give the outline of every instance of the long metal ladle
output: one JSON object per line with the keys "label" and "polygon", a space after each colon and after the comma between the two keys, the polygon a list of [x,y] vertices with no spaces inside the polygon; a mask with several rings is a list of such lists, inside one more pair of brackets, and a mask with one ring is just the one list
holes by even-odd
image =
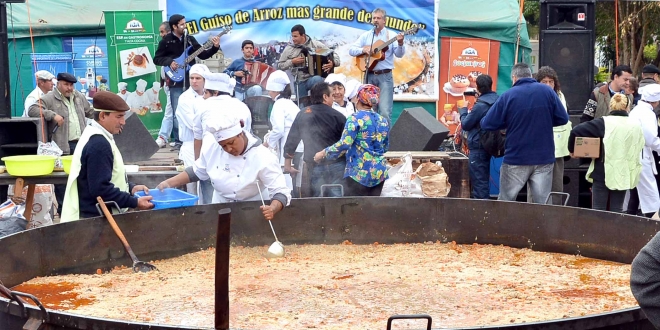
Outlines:
{"label": "long metal ladle", "polygon": [[[276,241],[270,246],[267,252],[266,256],[269,258],[277,258],[284,257],[285,253],[284,247],[282,243],[278,239],[275,232],[271,221],[268,220],[272,231]],[[260,186],[257,180],[256,182],[261,200],[263,206],[265,207],[265,203],[262,195]]]}

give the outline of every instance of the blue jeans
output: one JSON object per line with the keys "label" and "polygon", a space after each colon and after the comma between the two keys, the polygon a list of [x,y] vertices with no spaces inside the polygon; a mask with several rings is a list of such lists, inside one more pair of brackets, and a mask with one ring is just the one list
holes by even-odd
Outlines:
{"label": "blue jeans", "polygon": [[261,96],[263,93],[263,88],[259,85],[255,85],[251,87],[244,91],[240,91],[237,89],[235,89],[234,94],[235,98],[236,98],[242,101],[247,97],[257,96]]}
{"label": "blue jeans", "polygon": [[165,86],[164,88],[167,102],[164,113],[164,116],[161,123],[161,127],[158,136],[163,138],[166,142],[170,141],[170,138],[172,134],[173,126],[173,112],[172,105],[170,100],[170,96],[169,87]]}
{"label": "blue jeans", "polygon": [[[309,92],[315,84],[319,83],[324,81],[324,78],[320,76],[313,76],[304,81],[298,81],[295,85],[296,90],[292,91],[296,96],[297,100],[299,100],[303,97],[308,96]],[[301,110],[303,107],[301,103]]]}
{"label": "blue jeans", "polygon": [[207,205],[212,203],[212,200],[214,189],[212,185],[210,180],[200,180],[199,183],[203,198],[200,204],[203,205]]}
{"label": "blue jeans", "polygon": [[[326,165],[314,165],[311,172],[311,184],[314,197],[321,197],[321,186],[327,184],[344,184],[344,173],[346,165],[345,161],[341,161]],[[325,197],[341,197],[341,194],[338,188],[330,188],[325,190]]]}
{"label": "blue jeans", "polygon": [[490,167],[490,159],[491,157],[487,152],[482,149],[472,149],[469,154],[469,171],[472,189],[472,198],[477,199],[489,199],[490,195],[489,189]]}
{"label": "blue jeans", "polygon": [[528,183],[531,191],[533,203],[541,204],[545,203],[551,191],[552,184],[554,163],[541,165],[510,165],[503,162],[500,172],[500,192],[497,200],[515,201],[520,190]]}
{"label": "blue jeans", "polygon": [[166,112],[162,122],[161,127],[159,134],[162,137],[167,141],[171,134],[173,142],[180,144],[178,128],[178,121],[176,117],[176,109],[178,104],[178,100],[180,96],[183,92],[183,87],[184,86],[180,85],[169,87],[168,107],[171,105],[172,112],[171,113],[171,117],[169,117],[167,111]]}
{"label": "blue jeans", "polygon": [[372,73],[368,75],[367,82],[380,88],[380,93],[378,107],[378,113],[387,119],[391,124],[391,115],[393,107],[393,97],[394,89],[393,81],[392,72],[381,74],[377,75]]}

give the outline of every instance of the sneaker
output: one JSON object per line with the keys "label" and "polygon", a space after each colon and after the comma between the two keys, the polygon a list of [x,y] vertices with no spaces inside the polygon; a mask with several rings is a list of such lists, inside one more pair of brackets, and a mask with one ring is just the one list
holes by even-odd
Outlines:
{"label": "sneaker", "polygon": [[159,136],[156,140],[156,142],[159,147],[160,148],[164,148],[167,144],[167,143],[163,138]]}
{"label": "sneaker", "polygon": [[171,142],[170,144],[169,142],[170,147],[175,147],[176,143],[175,142]]}

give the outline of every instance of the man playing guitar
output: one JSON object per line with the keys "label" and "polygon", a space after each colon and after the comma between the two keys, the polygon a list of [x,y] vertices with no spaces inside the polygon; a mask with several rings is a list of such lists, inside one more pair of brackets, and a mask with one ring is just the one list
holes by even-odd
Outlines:
{"label": "man playing guitar", "polygon": [[394,66],[394,56],[401,58],[405,54],[404,37],[403,33],[396,34],[385,28],[386,18],[386,11],[381,8],[376,8],[372,13],[372,23],[374,26],[374,30],[370,30],[362,34],[356,42],[350,47],[349,54],[352,56],[358,56],[364,54],[369,55],[372,51],[372,44],[377,40],[386,41],[396,35],[397,42],[391,45],[385,53],[385,59],[377,63],[373,69],[366,72],[367,76],[366,83],[374,85],[380,88],[380,101],[378,104],[378,113],[390,121],[393,104],[394,85],[392,75],[392,70]]}
{"label": "man playing guitar", "polygon": [[[198,50],[201,46],[193,36],[189,35],[184,36],[186,29],[186,24],[185,17],[178,14],[173,14],[169,19],[169,24],[171,28],[171,32],[163,37],[159,44],[154,56],[153,60],[156,65],[163,66],[168,66],[173,70],[179,69],[177,64],[174,60],[183,54],[184,50],[189,46],[192,46],[192,51]],[[184,85],[190,78],[186,70],[184,81],[177,83],[168,79],[167,82],[170,92],[170,100],[172,107],[174,119],[176,116],[176,110],[179,97],[184,91]],[[214,45],[210,48],[202,52],[197,56],[201,59],[208,59],[220,50],[220,38],[215,36],[210,39]],[[178,123],[174,120],[174,125],[178,130]],[[188,66],[194,65],[196,61],[191,61]],[[184,39],[187,39],[188,45],[184,45]],[[187,68],[181,68],[183,71]]]}

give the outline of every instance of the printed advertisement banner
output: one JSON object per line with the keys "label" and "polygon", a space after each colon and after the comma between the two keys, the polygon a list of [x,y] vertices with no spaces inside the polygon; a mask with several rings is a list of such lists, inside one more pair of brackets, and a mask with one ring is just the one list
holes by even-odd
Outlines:
{"label": "printed advertisement banner", "polygon": [[[65,53],[31,53],[30,55],[33,68],[33,73],[35,73],[40,70],[47,70],[55,76],[61,72],[73,72],[72,62],[73,60],[73,54],[69,52]],[[36,77],[32,74],[32,86],[36,86]]]}
{"label": "printed advertisement banner", "polygon": [[458,112],[457,104],[459,100],[467,100],[470,108],[475,103],[476,77],[482,74],[489,74],[493,81],[492,90],[496,90],[498,71],[500,42],[486,39],[441,37],[440,71],[438,82],[440,86],[439,97],[437,107],[437,117],[449,128],[452,135],[456,129]]}
{"label": "printed advertisement banner", "polygon": [[[435,0],[407,0],[387,2],[332,0],[322,2],[302,0],[283,7],[282,1],[268,0],[247,0],[228,3],[218,6],[216,1],[208,0],[167,0],[168,17],[174,14],[183,14],[186,18],[188,31],[201,43],[205,42],[210,36],[218,34],[224,25],[232,25],[233,29],[230,34],[221,37],[221,46],[226,60],[242,58],[241,43],[245,40],[253,40],[256,49],[255,55],[256,59],[276,68],[281,53],[291,39],[291,28],[297,24],[303,25],[307,35],[313,39],[321,42],[340,56],[341,65],[335,69],[335,73],[341,73],[349,77],[362,81],[362,73],[356,64],[355,58],[349,55],[349,47],[364,33],[373,29],[371,23],[371,11],[378,7],[385,9],[387,13],[386,27],[395,32],[407,31],[417,25],[419,29],[418,33],[405,36],[406,55],[394,60],[393,80],[395,99],[436,99],[436,87],[434,83],[435,54],[437,50],[435,39]],[[395,38],[396,34],[392,33],[390,39]]]}
{"label": "printed advertisement banner", "polygon": [[73,75],[79,80],[75,85],[76,89],[89,96],[90,91],[93,96],[95,91],[100,90],[108,91],[111,83],[109,76],[107,46],[104,36],[91,36],[89,37],[66,37],[62,38],[63,51],[73,53]]}
{"label": "printed advertisement banner", "polygon": [[[105,11],[105,21],[109,70],[109,81],[113,82],[110,86],[110,90],[123,97],[131,108],[133,112],[138,114],[151,135],[156,138],[160,129],[163,116],[162,104],[165,99],[165,93],[161,89],[160,74],[153,62],[153,56],[160,40],[158,29],[162,21],[162,11]],[[120,85],[125,88],[120,91]]]}

